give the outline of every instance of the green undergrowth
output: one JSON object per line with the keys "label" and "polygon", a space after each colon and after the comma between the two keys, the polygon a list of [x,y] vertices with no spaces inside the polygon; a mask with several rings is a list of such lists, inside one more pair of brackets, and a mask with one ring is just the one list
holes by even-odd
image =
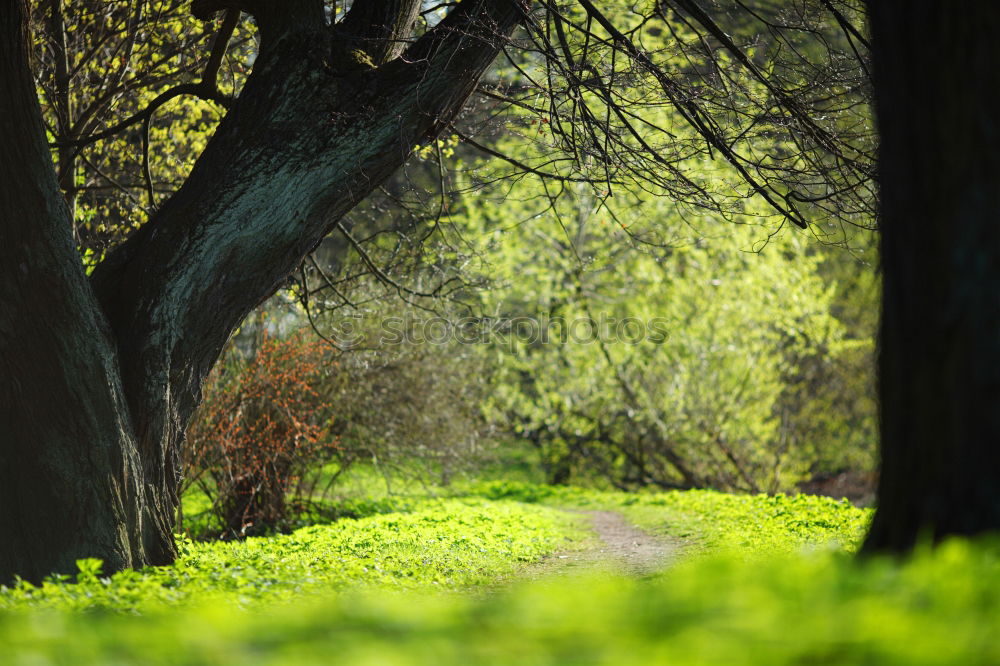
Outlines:
{"label": "green undergrowth", "polygon": [[397,589],[460,589],[493,583],[513,575],[521,566],[568,544],[574,533],[573,518],[545,507],[471,498],[444,500],[411,500],[412,512],[379,515],[304,528],[289,534],[227,542],[183,543],[183,554],[173,566],[123,572],[110,577],[101,577],[98,561],[81,561],[79,582],[73,583],[65,576],[51,578],[39,587],[23,583],[0,593],[0,610],[30,606],[73,610],[99,608],[121,611],[145,610],[153,606],[214,598],[238,605],[251,606],[273,601],[298,600],[305,594],[353,586],[372,586]]}
{"label": "green undergrowth", "polygon": [[510,586],[491,596],[349,592],[299,605],[282,605],[265,614],[230,610],[216,603],[159,610],[136,617],[104,613],[0,614],[0,662],[43,664],[130,663],[153,664],[349,664],[353,666],[580,665],[716,664],[762,666],[788,664],[967,665],[1000,663],[1000,643],[994,639],[1000,616],[1000,550],[997,543],[954,541],[902,564],[883,558],[858,562],[842,553],[781,554],[749,561],[723,554],[688,559],[657,579],[561,578]]}
{"label": "green undergrowth", "polygon": [[[439,499],[411,495],[354,504],[360,518],[301,529],[290,534],[225,543],[186,543],[184,557],[174,566],[101,578],[93,563],[82,562],[80,583],[54,580],[39,588],[26,585],[0,592],[0,664],[349,664],[361,666],[580,665],[716,664],[758,666],[790,664],[1000,664],[1000,643],[993,638],[1000,621],[1000,539],[954,540],[905,560],[853,557],[870,512],[828,498],[736,495],[699,491],[630,494],[493,481],[450,490],[459,497]],[[647,529],[681,538],[689,544],[679,561],[655,577],[627,578],[604,573],[578,576],[519,577],[524,564],[580,544],[579,514],[550,508],[617,510]]]}
{"label": "green undergrowth", "polygon": [[614,510],[622,512],[634,523],[653,533],[684,539],[690,552],[698,551],[714,553],[724,549],[743,557],[782,552],[794,552],[804,548],[828,547],[853,552],[859,546],[870,519],[871,510],[855,508],[848,501],[808,495],[736,495],[707,490],[629,493],[593,490],[563,486],[550,486],[504,481],[469,484],[462,492],[494,500],[514,500],[524,503],[538,503],[569,508]]}

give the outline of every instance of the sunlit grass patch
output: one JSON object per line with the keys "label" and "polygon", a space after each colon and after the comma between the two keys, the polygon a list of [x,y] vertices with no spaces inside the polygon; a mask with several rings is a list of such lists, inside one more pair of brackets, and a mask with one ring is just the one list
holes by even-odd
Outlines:
{"label": "sunlit grass patch", "polygon": [[101,577],[91,563],[84,563],[78,584],[56,576],[38,588],[25,584],[0,593],[0,608],[37,606],[73,609],[100,607],[122,611],[220,596],[242,605],[295,599],[304,594],[353,586],[460,589],[494,582],[513,575],[524,564],[564,546],[574,530],[571,517],[545,507],[473,499],[417,500],[411,513],[392,513],[304,528],[289,534],[227,542],[185,543],[183,555],[173,566],[123,572],[109,578]]}
{"label": "sunlit grass patch", "polygon": [[709,553],[724,549],[738,551],[747,556],[757,553],[790,552],[806,547],[833,547],[854,552],[859,546],[871,516],[871,510],[856,508],[846,501],[807,495],[768,495],[730,494],[707,490],[629,493],[592,490],[574,487],[550,486],[504,481],[496,481],[469,485],[466,492],[491,499],[507,499],[568,507],[610,509],[620,511],[638,525],[652,532],[689,540],[689,546]]}

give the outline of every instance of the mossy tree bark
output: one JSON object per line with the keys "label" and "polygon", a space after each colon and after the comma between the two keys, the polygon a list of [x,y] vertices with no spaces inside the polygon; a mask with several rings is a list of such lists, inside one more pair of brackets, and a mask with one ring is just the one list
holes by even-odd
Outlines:
{"label": "mossy tree bark", "polygon": [[934,1],[882,0],[870,4],[877,116],[880,134],[881,241],[884,295],[880,341],[881,474],[876,515],[865,545],[867,550],[905,551],[923,536],[934,539],[954,534],[968,535],[1000,529],[1000,261],[1000,123],[989,92],[1000,88],[1000,45],[990,31],[1000,26],[1000,7],[995,3],[966,3],[959,6]]}
{"label": "mossy tree bark", "polygon": [[357,0],[354,15],[331,29],[325,22],[322,0],[194,1],[191,9],[204,17],[219,9],[253,12],[262,36],[261,49],[248,82],[183,185],[145,225],[85,278],[72,241],[70,220],[49,155],[28,62],[22,1],[4,0],[0,8],[0,113],[0,300],[0,535],[0,582],[17,575],[34,581],[53,571],[72,572],[77,557],[100,557],[108,570],[170,562],[175,556],[172,528],[177,501],[179,448],[187,421],[200,400],[200,386],[232,331],[252,308],[272,293],[340,218],[405,161],[414,146],[432,139],[453,119],[526,9],[521,0],[471,0],[454,7],[447,18],[404,49],[396,39],[411,30],[420,0]]}

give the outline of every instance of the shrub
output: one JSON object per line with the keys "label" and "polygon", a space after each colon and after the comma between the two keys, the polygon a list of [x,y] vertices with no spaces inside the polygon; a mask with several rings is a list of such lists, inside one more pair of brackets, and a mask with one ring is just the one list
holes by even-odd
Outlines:
{"label": "shrub", "polygon": [[273,338],[264,333],[255,352],[243,358],[233,347],[209,377],[204,388],[204,401],[189,430],[185,465],[188,486],[195,483],[212,499],[212,508],[225,536],[239,536],[263,528],[286,527],[289,516],[288,498],[306,485],[306,480],[336,453],[338,441],[331,431],[332,409],[318,389],[333,361],[324,344],[295,335],[283,340]]}

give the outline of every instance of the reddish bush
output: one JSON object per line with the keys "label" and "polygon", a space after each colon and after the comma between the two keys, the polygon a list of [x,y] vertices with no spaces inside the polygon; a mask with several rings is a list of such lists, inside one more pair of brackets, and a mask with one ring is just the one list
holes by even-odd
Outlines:
{"label": "reddish bush", "polygon": [[336,452],[337,442],[330,429],[332,410],[318,389],[332,361],[324,344],[295,336],[285,340],[274,339],[264,335],[252,357],[242,358],[233,349],[209,376],[203,391],[203,403],[189,430],[186,465],[189,481],[199,484],[213,500],[213,511],[222,524],[226,536],[237,536],[266,527],[282,527],[288,518],[288,499],[311,471],[315,471]]}

